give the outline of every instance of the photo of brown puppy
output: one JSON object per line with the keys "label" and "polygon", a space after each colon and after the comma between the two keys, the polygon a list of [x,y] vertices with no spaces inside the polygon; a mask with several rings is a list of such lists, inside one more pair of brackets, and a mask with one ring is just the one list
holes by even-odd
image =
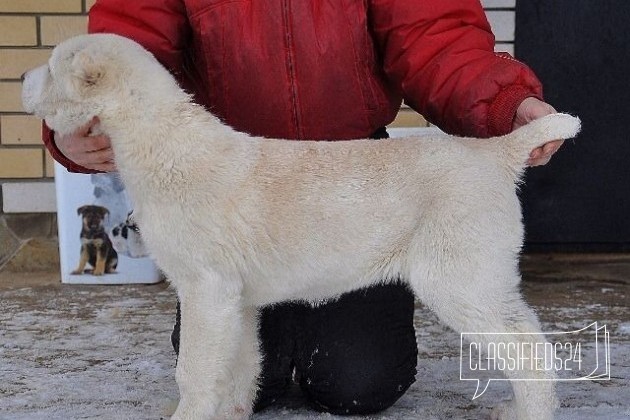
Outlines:
{"label": "photo of brown puppy", "polygon": [[[104,227],[104,218],[110,211],[106,208],[101,206],[89,205],[84,205],[77,209],[78,215],[82,216],[82,229],[80,234],[81,244],[80,260],[77,267],[71,274],[79,275],[85,272],[98,276],[105,274],[114,273],[118,262],[118,256]],[[88,262],[93,268],[93,270],[83,270]]]}

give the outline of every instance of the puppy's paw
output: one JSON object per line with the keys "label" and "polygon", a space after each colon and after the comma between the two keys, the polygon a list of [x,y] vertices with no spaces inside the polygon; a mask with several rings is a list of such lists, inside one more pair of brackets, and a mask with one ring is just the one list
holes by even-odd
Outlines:
{"label": "puppy's paw", "polygon": [[221,418],[239,420],[245,420],[249,418],[251,414],[251,410],[248,410],[240,406],[235,406],[226,411]]}
{"label": "puppy's paw", "polygon": [[515,405],[513,401],[508,401],[499,404],[492,409],[490,416],[490,420],[514,420],[519,418],[518,414],[516,410]]}
{"label": "puppy's paw", "polygon": [[490,420],[551,420],[554,418],[552,409],[551,411],[542,406],[537,406],[533,404],[528,407],[518,407],[514,401],[508,401],[495,406],[490,415]]}
{"label": "puppy's paw", "polygon": [[201,419],[216,420],[231,419],[234,417],[225,417],[217,412],[218,411],[214,405],[210,404],[188,404],[184,401],[180,400],[176,410],[170,420],[184,420]]}

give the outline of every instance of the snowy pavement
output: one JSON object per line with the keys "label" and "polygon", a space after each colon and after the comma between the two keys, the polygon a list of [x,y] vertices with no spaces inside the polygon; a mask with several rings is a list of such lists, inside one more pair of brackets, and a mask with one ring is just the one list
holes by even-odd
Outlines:
{"label": "snowy pavement", "polygon": [[[175,295],[166,285],[86,286],[59,284],[56,274],[22,274],[0,273],[0,420],[132,419],[136,420],[168,418],[177,403],[178,393],[174,378],[175,359],[169,340],[174,317]],[[524,268],[526,281],[523,288],[527,301],[537,309],[545,331],[570,331],[584,327],[595,321],[606,326],[610,334],[610,380],[563,382],[556,384],[562,406],[557,413],[557,419],[630,419],[630,257],[585,259],[569,258],[525,258]],[[443,327],[427,309],[418,304],[415,315],[419,352],[417,381],[394,407],[369,419],[478,419],[487,417],[493,404],[510,397],[509,384],[500,381],[492,382],[483,396],[473,401],[475,383],[459,380],[460,334]],[[306,407],[297,388],[271,408],[253,417],[258,420],[285,419],[342,419],[331,415],[317,413]]]}

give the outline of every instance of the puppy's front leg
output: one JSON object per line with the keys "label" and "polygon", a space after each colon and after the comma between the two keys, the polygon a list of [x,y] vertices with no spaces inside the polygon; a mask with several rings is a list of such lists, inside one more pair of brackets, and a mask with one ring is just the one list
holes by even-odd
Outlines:
{"label": "puppy's front leg", "polygon": [[89,253],[87,247],[87,245],[83,244],[81,246],[80,256],[80,260],[76,269],[70,273],[74,275],[78,275],[82,274],[89,259]]}
{"label": "puppy's front leg", "polygon": [[180,350],[176,373],[176,377],[180,392],[180,403],[172,419],[183,420],[197,420],[218,419],[223,417],[218,408],[228,399],[228,395],[233,389],[232,370],[235,364],[235,358],[241,344],[242,329],[240,287],[225,281],[214,274],[200,280],[195,280],[184,285],[177,285],[181,306],[181,321]]}
{"label": "puppy's front leg", "polygon": [[233,389],[229,398],[220,409],[224,417],[229,419],[248,418],[252,414],[254,401],[258,387],[257,381],[260,371],[260,356],[258,334],[258,308],[249,306],[243,310],[242,325],[242,338],[232,371],[233,381]]}
{"label": "puppy's front leg", "polygon": [[105,246],[101,244],[96,246],[96,261],[93,273],[92,274],[96,276],[100,276],[105,273],[106,255],[107,250],[106,250]]}

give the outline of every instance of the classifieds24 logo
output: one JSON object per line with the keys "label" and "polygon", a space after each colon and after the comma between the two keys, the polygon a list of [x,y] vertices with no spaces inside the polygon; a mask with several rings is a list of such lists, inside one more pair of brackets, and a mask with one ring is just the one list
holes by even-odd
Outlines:
{"label": "classifieds24 logo", "polygon": [[[567,332],[557,332],[537,334],[529,333],[489,333],[467,332],[461,334],[460,361],[460,380],[477,381],[477,386],[473,400],[484,394],[491,381],[510,380],[539,380],[562,381],[610,380],[610,363],[609,334],[605,325],[599,326],[596,321],[584,328]],[[509,340],[509,336],[522,335],[542,337],[540,340],[524,341]],[[539,370],[551,373],[543,379],[532,379],[531,372]],[[484,336],[483,342],[477,338]]]}

